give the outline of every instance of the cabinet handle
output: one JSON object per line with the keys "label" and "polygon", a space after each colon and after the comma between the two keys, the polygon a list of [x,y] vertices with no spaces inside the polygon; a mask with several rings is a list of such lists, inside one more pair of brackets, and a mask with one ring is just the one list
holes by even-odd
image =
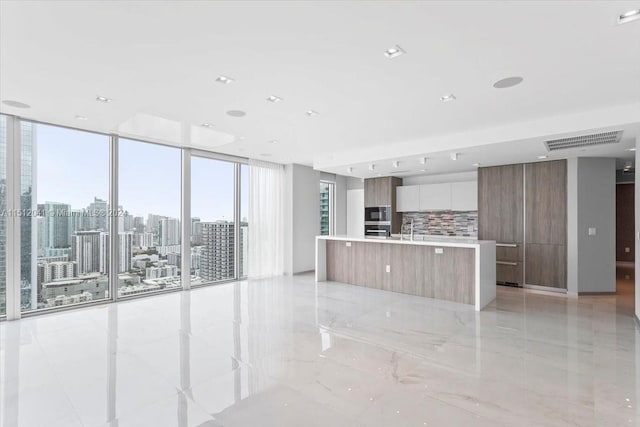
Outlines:
{"label": "cabinet handle", "polygon": [[509,243],[496,243],[496,247],[510,247],[514,248],[518,247],[518,245],[514,243],[513,244]]}
{"label": "cabinet handle", "polygon": [[519,264],[515,262],[500,261],[496,261],[496,264],[503,265],[513,266],[517,266]]}

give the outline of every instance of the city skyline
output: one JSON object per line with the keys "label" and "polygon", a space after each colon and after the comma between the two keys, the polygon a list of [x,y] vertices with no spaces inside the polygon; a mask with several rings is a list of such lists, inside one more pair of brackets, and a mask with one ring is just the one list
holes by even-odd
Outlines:
{"label": "city skyline", "polygon": [[[74,209],[87,207],[87,201],[96,198],[109,201],[109,149],[108,136],[41,124],[35,125],[37,150],[36,197],[39,204],[47,202],[70,204]],[[119,204],[132,215],[145,217],[150,213],[180,219],[181,175],[181,153],[179,148],[135,141],[121,138],[119,146]],[[233,163],[196,157],[192,157],[192,216],[199,217],[204,221],[233,220]],[[73,167],[65,167],[71,158],[84,160],[73,163]],[[248,194],[241,194],[242,200],[248,200]],[[147,161],[151,153],[154,162]],[[248,174],[243,173],[243,178],[248,179]],[[242,188],[249,188],[244,182]],[[249,209],[243,206],[244,212]]]}

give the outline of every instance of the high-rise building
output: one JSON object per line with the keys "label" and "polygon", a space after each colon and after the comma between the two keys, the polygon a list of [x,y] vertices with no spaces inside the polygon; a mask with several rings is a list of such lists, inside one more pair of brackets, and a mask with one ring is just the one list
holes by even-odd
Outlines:
{"label": "high-rise building", "polygon": [[[43,210],[45,214],[42,221],[38,221],[39,242],[44,246],[41,248],[65,248],[71,246],[71,235],[69,232],[70,205],[56,202],[46,202],[38,207]],[[42,225],[42,230],[39,229]]]}
{"label": "high-rise building", "polygon": [[144,233],[145,231],[145,227],[144,218],[142,217],[134,217],[133,222],[133,226],[135,230],[136,233]]}
{"label": "high-rise building", "polygon": [[[31,286],[37,282],[37,229],[36,225],[37,217],[33,215],[23,215],[20,219],[20,241],[21,245],[20,268],[21,308],[26,309],[37,307],[37,286]],[[35,160],[37,142],[36,137],[36,124],[29,122],[20,122],[20,207],[24,212],[36,210],[36,199],[35,176],[34,172],[37,168]]]}
{"label": "high-rise building", "polygon": [[71,209],[69,213],[68,222],[68,230],[70,236],[79,231],[83,231],[88,229],[88,220],[87,211],[84,209]]}
{"label": "high-rise building", "polygon": [[98,231],[80,231],[72,236],[72,260],[76,262],[78,267],[78,274],[84,274],[97,272],[101,272],[101,234],[105,234]]}
{"label": "high-rise building", "polygon": [[229,279],[235,277],[234,270],[235,255],[234,252],[234,223],[227,221],[218,221],[214,222],[202,222],[202,239],[203,241],[200,264],[200,276],[207,281],[213,281]]}
{"label": "high-rise building", "polygon": [[320,186],[320,235],[330,235],[330,184],[321,181]]}
{"label": "high-rise building", "polygon": [[135,232],[133,235],[133,246],[137,248],[148,248],[154,246],[153,237],[153,233],[140,232],[142,233]]}
{"label": "high-rise building", "polygon": [[156,239],[154,243],[159,243],[159,224],[162,219],[167,219],[166,216],[157,215],[153,214],[149,214],[148,217],[145,231],[153,233]]}
{"label": "high-rise building", "polygon": [[191,243],[195,245],[199,245],[202,244],[202,224],[200,218],[194,216],[191,220]]}
{"label": "high-rise building", "polygon": [[50,282],[55,280],[72,278],[77,276],[77,263],[70,261],[56,261],[48,262],[39,260],[37,267],[38,271],[38,283],[41,284],[46,282]]}
{"label": "high-rise building", "polygon": [[159,237],[159,245],[163,246],[180,245],[180,223],[178,219],[172,218],[164,218],[159,221],[158,231]]}
{"label": "high-rise building", "polygon": [[108,231],[108,219],[107,215],[108,209],[108,205],[107,201],[94,197],[94,201],[89,205],[87,209],[89,230],[97,230]]}
{"label": "high-rise building", "polygon": [[125,233],[119,233],[118,237],[119,249],[119,273],[128,272],[132,269],[133,249],[133,232],[127,232]]}

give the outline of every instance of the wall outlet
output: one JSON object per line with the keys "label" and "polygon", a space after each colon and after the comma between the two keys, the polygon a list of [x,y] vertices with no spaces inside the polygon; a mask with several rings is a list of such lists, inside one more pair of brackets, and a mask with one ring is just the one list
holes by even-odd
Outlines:
{"label": "wall outlet", "polygon": [[352,242],[346,242],[346,247],[351,247],[352,246]]}
{"label": "wall outlet", "polygon": [[629,247],[625,247],[625,253],[630,253],[630,248]]}
{"label": "wall outlet", "polygon": [[435,248],[435,253],[438,254],[443,254],[444,252],[443,248]]}
{"label": "wall outlet", "polygon": [[596,228],[594,227],[589,227],[588,230],[588,235],[591,236],[595,236],[596,234]]}
{"label": "wall outlet", "polygon": [[390,273],[390,265],[386,265],[386,273]]}

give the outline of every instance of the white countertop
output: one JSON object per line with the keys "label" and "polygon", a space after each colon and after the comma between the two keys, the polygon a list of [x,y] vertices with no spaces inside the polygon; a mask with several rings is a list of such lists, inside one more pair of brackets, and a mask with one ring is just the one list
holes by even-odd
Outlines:
{"label": "white countertop", "polygon": [[444,236],[440,237],[424,236],[424,239],[416,240],[402,240],[393,238],[389,239],[366,238],[358,237],[353,237],[341,235],[337,235],[333,236],[318,236],[315,238],[322,240],[332,240],[349,241],[375,243],[400,244],[406,244],[432,246],[455,247],[460,247],[479,248],[480,246],[495,245],[495,241],[483,240],[479,240],[471,238],[466,239],[458,237],[448,237]]}

